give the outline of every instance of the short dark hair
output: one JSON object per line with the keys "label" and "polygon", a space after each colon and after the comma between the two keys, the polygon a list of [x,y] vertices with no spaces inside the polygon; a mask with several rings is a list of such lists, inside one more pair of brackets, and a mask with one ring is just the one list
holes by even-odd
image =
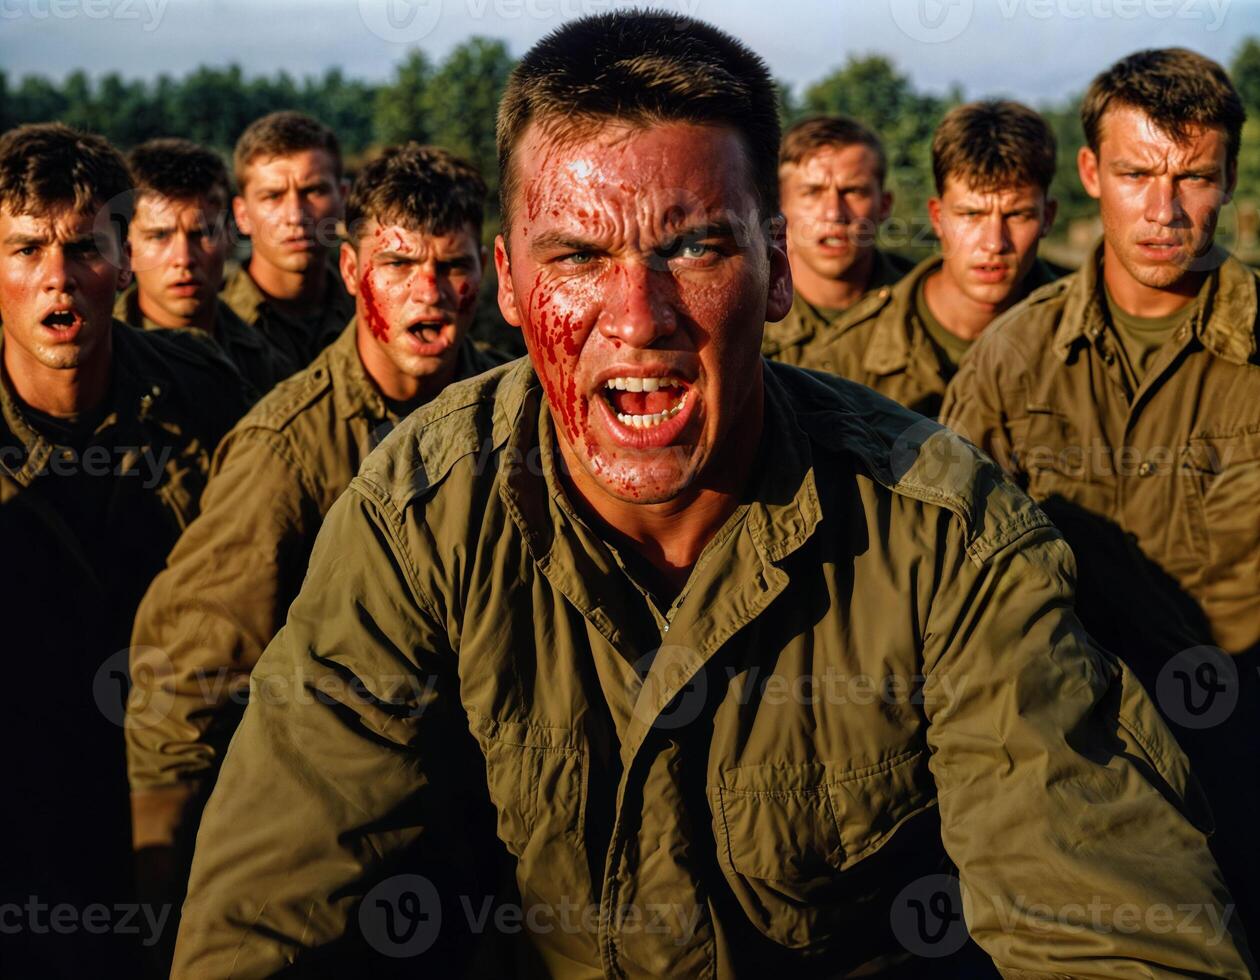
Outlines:
{"label": "short dark hair", "polygon": [[842,115],[827,115],[807,118],[796,123],[784,132],[779,154],[779,166],[796,165],[815,152],[826,147],[844,147],[854,145],[863,145],[872,149],[877,156],[878,178],[881,186],[887,178],[887,154],[879,137],[872,129],[855,119]]}
{"label": "short dark hair", "polygon": [[29,214],[43,217],[54,207],[68,205],[82,214],[108,206],[110,225],[119,230],[119,242],[125,239],[133,208],[132,179],[127,166],[119,152],[102,136],[76,130],[60,123],[40,123],[19,126],[0,136],[0,207],[14,215]]}
{"label": "short dark hair", "polygon": [[388,148],[359,172],[346,203],[345,222],[348,239],[357,247],[362,226],[371,218],[382,224],[398,224],[413,230],[434,234],[449,233],[468,225],[480,241],[487,187],[479,172],[473,165],[442,148],[410,143]]}
{"label": "short dark hair", "polygon": [[1186,141],[1191,129],[1198,127],[1218,127],[1224,131],[1227,142],[1228,163],[1232,168],[1237,161],[1246,114],[1241,98],[1225,70],[1215,61],[1188,49],[1175,47],[1142,50],[1121,59],[1093,80],[1082,102],[1081,119],[1086,142],[1095,153],[1099,152],[1104,114],[1113,106],[1125,106],[1139,110],[1176,141]]}
{"label": "short dark hair", "polygon": [[233,155],[233,166],[237,187],[243,192],[245,185],[245,171],[249,164],[261,157],[286,156],[309,150],[324,150],[333,158],[336,178],[340,179],[344,171],[339,141],[332,130],[314,118],[304,113],[285,110],[271,113],[252,122],[238,138]]}
{"label": "short dark hair", "polygon": [[1032,184],[1047,192],[1056,170],[1056,140],[1050,127],[1039,113],[1020,103],[1007,100],[984,100],[958,106],[947,113],[934,134],[931,147],[932,167],[937,194],[943,194],[948,177],[958,177],[975,189],[988,190],[1020,184]]}
{"label": "short dark hair", "polygon": [[623,11],[580,18],[550,33],[525,54],[511,74],[498,110],[497,129],[501,211],[505,230],[509,227],[516,182],[512,164],[515,147],[531,121],[537,121],[556,136],[578,136],[613,119],[642,127],[668,121],[729,126],[741,136],[748,153],[758,200],[765,216],[778,212],[777,161],[780,131],[775,83],[763,60],[733,36],[696,19],[652,11]]}
{"label": "short dark hair", "polygon": [[190,140],[175,138],[155,138],[142,143],[130,152],[127,159],[135,184],[137,196],[149,193],[166,198],[179,200],[206,197],[226,206],[231,196],[231,186],[225,162],[217,153]]}

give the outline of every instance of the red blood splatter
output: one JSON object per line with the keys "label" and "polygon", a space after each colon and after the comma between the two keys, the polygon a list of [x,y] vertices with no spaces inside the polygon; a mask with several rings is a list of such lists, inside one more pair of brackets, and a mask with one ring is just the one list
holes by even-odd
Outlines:
{"label": "red blood splatter", "polygon": [[383,342],[388,342],[389,336],[388,324],[381,312],[370,277],[371,269],[369,265],[365,270],[359,285],[360,290],[363,300],[369,328],[374,337]]}

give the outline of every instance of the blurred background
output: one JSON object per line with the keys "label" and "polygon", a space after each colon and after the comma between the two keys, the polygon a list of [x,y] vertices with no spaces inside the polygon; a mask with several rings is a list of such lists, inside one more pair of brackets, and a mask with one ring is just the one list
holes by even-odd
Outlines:
{"label": "blurred background", "polygon": [[[496,192],[494,117],[499,93],[516,58],[547,33],[574,17],[643,4],[585,0],[0,0],[0,127],[55,119],[104,134],[124,150],[152,136],[183,136],[214,147],[226,154],[249,121],[279,108],[299,108],[332,125],[342,142],[351,172],[380,146],[410,138],[444,145],[477,163]],[[932,191],[929,158],[930,135],[943,113],[959,101],[998,96],[1017,98],[1044,112],[1059,137],[1058,223],[1043,254],[1065,265],[1076,266],[1101,229],[1076,175],[1075,154],[1081,144],[1078,99],[1095,73],[1138,48],[1183,45],[1213,57],[1229,68],[1251,115],[1244,134],[1238,192],[1223,213],[1220,240],[1251,263],[1260,259],[1260,0],[659,0],[649,6],[706,19],[740,37],[767,60],[779,81],[785,124],[812,113],[844,112],[873,125],[888,145],[897,207],[882,235],[887,246],[915,257],[934,247],[924,203]],[[486,239],[497,231],[496,204],[492,199]]]}

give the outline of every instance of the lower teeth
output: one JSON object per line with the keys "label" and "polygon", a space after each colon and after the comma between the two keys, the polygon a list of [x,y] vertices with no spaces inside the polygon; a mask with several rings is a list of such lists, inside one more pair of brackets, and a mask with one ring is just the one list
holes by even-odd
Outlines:
{"label": "lower teeth", "polygon": [[639,415],[616,413],[617,419],[624,425],[634,428],[647,428],[654,427],[677,415],[685,405],[686,396],[685,394],[676,405],[665,411],[653,414]]}

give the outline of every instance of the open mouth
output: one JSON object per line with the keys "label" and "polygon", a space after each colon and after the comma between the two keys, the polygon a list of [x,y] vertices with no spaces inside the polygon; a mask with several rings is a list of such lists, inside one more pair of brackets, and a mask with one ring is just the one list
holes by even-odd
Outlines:
{"label": "open mouth", "polygon": [[447,330],[448,321],[442,320],[425,319],[414,322],[405,329],[410,338],[413,352],[418,355],[428,357],[438,356],[451,347],[453,343],[453,331]]}
{"label": "open mouth", "polygon": [[80,321],[80,317],[72,310],[59,310],[50,313],[41,320],[43,326],[56,330],[65,330],[75,327]]}
{"label": "open mouth", "polygon": [[634,429],[649,429],[663,424],[682,412],[687,403],[689,388],[686,382],[674,377],[651,377],[621,376],[607,379],[600,392],[621,424]]}

